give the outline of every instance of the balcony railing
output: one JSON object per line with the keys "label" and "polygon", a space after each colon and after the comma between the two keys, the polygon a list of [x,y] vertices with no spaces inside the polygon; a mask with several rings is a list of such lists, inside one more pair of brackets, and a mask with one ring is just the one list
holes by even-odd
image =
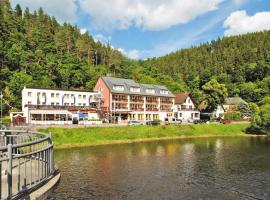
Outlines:
{"label": "balcony railing", "polygon": [[130,99],[130,102],[133,103],[144,103],[144,100],[142,99]]}
{"label": "balcony railing", "polygon": [[119,102],[126,102],[127,104],[128,100],[129,99],[123,98],[113,98],[112,101]]}
{"label": "balcony railing", "polygon": [[198,111],[199,112],[197,108],[178,108],[178,111]]}
{"label": "balcony railing", "polygon": [[97,105],[83,106],[75,106],[59,105],[26,105],[26,107],[28,107],[30,109],[51,110],[75,110],[92,109],[96,109],[97,107]]}
{"label": "balcony railing", "polygon": [[160,101],[161,104],[173,104],[173,102],[171,101]]}
{"label": "balcony railing", "polygon": [[129,110],[134,111],[144,111],[144,109],[142,108],[132,108]]}
{"label": "balcony railing", "polygon": [[146,108],[146,111],[159,111],[159,109],[155,108]]}

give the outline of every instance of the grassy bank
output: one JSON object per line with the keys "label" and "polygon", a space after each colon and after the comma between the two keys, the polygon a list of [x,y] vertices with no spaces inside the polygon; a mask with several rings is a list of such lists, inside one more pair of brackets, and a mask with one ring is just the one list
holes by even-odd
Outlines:
{"label": "grassy bank", "polygon": [[192,125],[170,126],[158,126],[154,127],[146,126],[118,127],[103,127],[81,128],[50,128],[40,130],[46,132],[51,132],[52,134],[54,143],[56,148],[61,148],[81,146],[87,146],[105,144],[120,143],[153,140],[170,138],[193,137],[228,136],[232,136],[245,135],[244,131],[250,125],[246,124],[234,124],[226,125],[212,124],[208,125],[204,124],[202,125]]}

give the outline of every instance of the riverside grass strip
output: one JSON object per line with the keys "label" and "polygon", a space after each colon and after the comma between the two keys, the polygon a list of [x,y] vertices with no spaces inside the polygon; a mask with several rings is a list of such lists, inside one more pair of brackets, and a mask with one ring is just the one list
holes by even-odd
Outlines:
{"label": "riverside grass strip", "polygon": [[231,124],[227,125],[219,124],[202,124],[200,125],[179,125],[157,126],[138,126],[100,127],[78,128],[54,128],[40,129],[44,132],[51,132],[55,148],[66,148],[84,146],[90,146],[106,144],[123,143],[146,141],[154,140],[165,139],[196,137],[228,136],[246,136],[245,131],[249,124]]}

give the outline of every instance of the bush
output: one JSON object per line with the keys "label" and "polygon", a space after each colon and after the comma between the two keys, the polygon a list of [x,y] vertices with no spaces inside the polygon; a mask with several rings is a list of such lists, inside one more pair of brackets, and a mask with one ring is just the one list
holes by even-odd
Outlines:
{"label": "bush", "polygon": [[242,119],[241,117],[241,113],[239,112],[227,112],[229,113],[224,113],[224,119],[227,120],[231,120],[238,121]]}

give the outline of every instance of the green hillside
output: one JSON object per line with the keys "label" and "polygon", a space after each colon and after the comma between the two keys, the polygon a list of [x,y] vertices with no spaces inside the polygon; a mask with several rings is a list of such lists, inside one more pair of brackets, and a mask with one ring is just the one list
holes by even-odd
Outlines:
{"label": "green hillside", "polygon": [[258,103],[270,94],[270,31],[261,32],[219,39],[196,47],[180,50],[159,58],[154,58],[143,61],[130,60],[116,50],[99,42],[95,42],[92,36],[88,33],[81,34],[79,28],[67,23],[59,24],[54,17],[48,15],[41,9],[31,14],[28,9],[24,10],[18,5],[13,10],[8,0],[1,0],[0,5],[0,89],[4,94],[5,99],[10,106],[4,105],[5,113],[12,108],[20,109],[21,90],[24,85],[31,86],[78,89],[86,89],[91,90],[99,76],[108,75],[133,79],[140,82],[166,85],[172,92],[189,91],[193,93],[198,103],[205,101],[213,107],[218,103],[222,103],[227,95],[232,96],[239,95],[249,102]]}

